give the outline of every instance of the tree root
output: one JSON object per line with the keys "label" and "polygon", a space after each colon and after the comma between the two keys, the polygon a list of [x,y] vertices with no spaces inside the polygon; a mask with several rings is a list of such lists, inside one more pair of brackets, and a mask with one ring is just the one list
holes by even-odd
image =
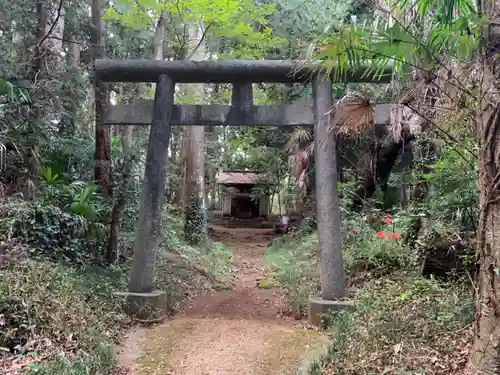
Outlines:
{"label": "tree root", "polygon": [[217,282],[217,280],[211,275],[210,275],[208,271],[201,267],[192,263],[189,261],[183,258],[180,254],[176,253],[167,253],[165,257],[167,261],[173,264],[181,264],[188,269],[196,273],[197,273],[206,278],[212,283]]}
{"label": "tree root", "polygon": [[160,317],[148,320],[145,320],[136,318],[132,318],[132,322],[136,322],[140,324],[147,325],[161,323],[169,316],[167,315],[162,315]]}

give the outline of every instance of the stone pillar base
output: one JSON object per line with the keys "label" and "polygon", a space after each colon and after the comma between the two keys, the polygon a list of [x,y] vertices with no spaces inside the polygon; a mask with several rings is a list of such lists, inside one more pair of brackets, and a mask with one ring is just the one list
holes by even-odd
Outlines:
{"label": "stone pillar base", "polygon": [[320,297],[314,297],[309,299],[308,308],[308,318],[309,324],[325,329],[328,324],[329,316],[333,313],[346,309],[352,308],[353,304],[349,301],[331,300],[325,300]]}
{"label": "stone pillar base", "polygon": [[126,314],[134,318],[142,320],[152,320],[164,317],[167,313],[167,295],[165,291],[157,291],[159,290],[148,293],[118,292],[114,293],[115,296],[123,299],[123,308]]}

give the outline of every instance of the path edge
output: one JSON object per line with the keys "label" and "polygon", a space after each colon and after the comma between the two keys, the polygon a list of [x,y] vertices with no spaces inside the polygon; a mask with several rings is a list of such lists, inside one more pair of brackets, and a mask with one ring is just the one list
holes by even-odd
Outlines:
{"label": "path edge", "polygon": [[328,355],[328,352],[330,344],[330,340],[328,336],[326,336],[322,343],[308,353],[306,359],[302,360],[296,371],[296,375],[307,375],[311,366],[315,363],[320,362],[322,358]]}

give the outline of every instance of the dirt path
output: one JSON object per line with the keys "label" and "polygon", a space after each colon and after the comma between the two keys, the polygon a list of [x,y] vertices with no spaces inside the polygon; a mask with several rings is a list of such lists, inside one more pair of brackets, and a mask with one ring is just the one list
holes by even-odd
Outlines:
{"label": "dirt path", "polygon": [[299,367],[313,352],[324,345],[326,337],[315,330],[309,329],[301,322],[283,316],[283,297],[278,289],[259,289],[258,282],[266,277],[263,261],[266,252],[267,244],[273,235],[273,231],[268,229],[236,228],[212,227],[214,239],[232,247],[234,260],[233,281],[232,290],[210,291],[185,304],[181,312],[173,320],[151,328],[140,328],[130,334],[121,358],[124,365],[130,366],[136,375],[279,375],[296,374]]}

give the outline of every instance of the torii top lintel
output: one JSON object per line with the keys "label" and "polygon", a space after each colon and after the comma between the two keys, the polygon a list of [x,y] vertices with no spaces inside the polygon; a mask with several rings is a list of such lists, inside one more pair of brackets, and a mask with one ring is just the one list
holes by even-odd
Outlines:
{"label": "torii top lintel", "polygon": [[[160,60],[129,60],[95,59],[95,71],[98,78],[105,82],[156,82],[159,76],[164,74],[169,76],[175,83],[261,83],[265,82],[272,83],[303,83],[310,82],[312,73],[318,70],[318,64],[306,63],[300,61],[268,60],[241,60],[207,61],[177,60],[172,61]],[[368,62],[366,66],[348,71],[346,79],[347,82],[372,82],[385,83],[390,82],[392,69],[390,65],[375,78],[372,78],[373,74],[367,75]]]}

